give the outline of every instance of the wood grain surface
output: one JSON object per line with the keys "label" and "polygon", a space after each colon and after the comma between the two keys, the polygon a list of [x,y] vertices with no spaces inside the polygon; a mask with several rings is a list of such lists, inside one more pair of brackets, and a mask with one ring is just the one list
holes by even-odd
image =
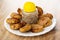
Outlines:
{"label": "wood grain surface", "polygon": [[[13,34],[9,32],[8,32],[8,30],[5,29],[5,27],[4,27],[4,20],[8,14],[12,11],[15,11],[15,9],[17,9],[18,6],[15,6],[15,3],[14,6],[15,6],[15,9],[14,8],[12,3],[12,7],[11,7],[10,3],[12,2],[12,0],[10,1],[10,0],[7,0],[7,1],[1,1],[2,3],[0,3],[0,40],[60,40],[60,6],[56,4],[60,4],[59,0],[57,0],[57,1],[55,0],[56,1],[54,6],[52,6],[54,8],[52,9],[56,14],[55,15],[57,20],[57,24],[56,24],[56,27],[52,31],[49,32],[48,33],[40,36],[35,36],[35,37],[22,37],[22,36],[18,36]],[[17,2],[16,0],[13,0],[14,1]],[[50,2],[52,2],[53,3],[52,0]],[[49,1],[48,2],[49,2]],[[17,3],[18,4],[18,3]],[[56,6],[57,5],[57,6]],[[13,8],[13,9],[12,8]],[[53,10],[54,9],[54,10]]]}

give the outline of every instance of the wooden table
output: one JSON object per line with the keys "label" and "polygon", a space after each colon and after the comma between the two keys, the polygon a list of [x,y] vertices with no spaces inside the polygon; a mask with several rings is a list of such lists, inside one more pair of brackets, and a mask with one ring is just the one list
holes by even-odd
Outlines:
{"label": "wooden table", "polygon": [[[9,0],[6,1],[4,1],[0,4],[0,40],[60,40],[60,18],[59,17],[60,17],[60,9],[59,9],[60,8],[58,4],[60,3],[59,0],[54,3],[58,3],[52,7],[55,9],[53,10],[56,14],[55,14],[56,15],[56,19],[57,19],[57,24],[56,24],[56,27],[52,31],[48,32],[48,33],[40,36],[35,36],[35,37],[22,37],[22,36],[18,36],[11,33],[6,30],[4,26],[4,20],[9,13],[9,12],[11,12],[11,11],[13,12],[13,11],[15,11],[15,9],[18,9],[15,7],[15,9],[14,9],[14,7],[11,8],[11,6],[9,6],[12,1],[12,0],[10,1]],[[14,2],[16,2],[16,0]],[[11,4],[13,6],[13,4]],[[51,1],[53,1],[51,0]],[[50,2],[48,1],[48,2]],[[9,3],[9,2],[11,2]],[[13,8],[13,10],[12,9]],[[53,3],[53,2],[52,2]],[[18,4],[18,3],[17,3]],[[15,6],[15,5],[14,5]],[[57,6],[56,5],[57,5]],[[18,6],[17,7],[18,7]]]}

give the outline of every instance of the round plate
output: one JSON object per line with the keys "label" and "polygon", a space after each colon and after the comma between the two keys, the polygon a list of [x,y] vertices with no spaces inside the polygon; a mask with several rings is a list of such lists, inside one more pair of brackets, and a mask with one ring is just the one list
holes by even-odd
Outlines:
{"label": "round plate", "polygon": [[13,30],[11,29],[9,24],[6,23],[6,19],[11,17],[9,16],[11,15],[8,15],[4,22],[5,28],[10,32],[17,35],[22,36],[36,36],[44,34],[50,31],[55,27],[56,23],[56,19],[54,17],[52,20],[52,25],[49,26],[45,28],[44,29],[42,32],[36,33],[29,32],[25,33],[22,33],[18,30]]}
{"label": "round plate", "polygon": [[[55,27],[56,23],[56,21],[54,13],[55,13],[54,10],[51,9],[54,8],[53,1],[50,2],[49,0],[46,1],[42,0],[38,0],[34,1],[36,0],[30,0],[33,2],[38,6],[41,6],[45,12],[49,12],[53,13],[53,17],[54,16],[52,20],[52,25],[49,26],[45,28],[44,29],[42,32],[36,33],[29,32],[25,33],[22,33],[18,30],[13,30],[11,29],[9,24],[6,23],[6,19],[9,18],[10,18],[10,14],[8,15],[4,21],[5,28],[10,32],[17,35],[22,36],[35,36],[42,35],[50,31]],[[29,0],[24,0],[26,1],[22,0],[16,0],[12,1],[14,0],[10,1],[12,0],[7,1],[9,2],[5,1],[7,5],[6,6],[7,11],[6,12],[7,14],[11,12],[16,11],[19,6],[21,9],[24,3],[25,2]],[[14,3],[13,4],[13,2],[14,2]],[[47,4],[47,2],[48,2],[48,3]],[[52,2],[52,3],[51,4],[51,2]],[[12,5],[11,6],[11,4],[12,4]],[[21,4],[21,5],[20,6],[20,4]],[[48,5],[48,6],[47,7],[47,5]],[[9,9],[9,10],[8,11],[8,9]],[[5,10],[4,9],[4,11],[5,11]]]}

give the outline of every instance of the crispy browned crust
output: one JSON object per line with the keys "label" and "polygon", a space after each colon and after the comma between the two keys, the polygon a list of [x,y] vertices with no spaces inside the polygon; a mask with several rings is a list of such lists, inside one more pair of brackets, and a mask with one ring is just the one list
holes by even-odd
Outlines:
{"label": "crispy browned crust", "polygon": [[45,13],[47,14],[42,14],[44,15],[40,16],[40,18],[45,17],[50,17],[48,18],[53,19],[53,15],[49,13]]}
{"label": "crispy browned crust", "polygon": [[39,15],[38,13],[39,18],[43,13],[43,9],[41,7],[37,6],[35,7],[37,8]]}
{"label": "crispy browned crust", "polygon": [[38,24],[43,26],[46,27],[52,24],[52,20],[48,17],[43,17],[39,19]]}
{"label": "crispy browned crust", "polygon": [[24,27],[20,28],[20,32],[26,32],[30,30],[31,30],[31,25],[30,24],[26,24]]}
{"label": "crispy browned crust", "polygon": [[23,26],[19,23],[15,24],[11,24],[10,27],[12,29],[16,30],[22,27]]}
{"label": "crispy browned crust", "polygon": [[31,31],[35,33],[43,31],[43,26],[42,26],[38,24],[32,24],[32,28]]}
{"label": "crispy browned crust", "polygon": [[13,12],[10,16],[13,18],[20,19],[23,17],[18,14]]}
{"label": "crispy browned crust", "polygon": [[5,21],[9,24],[14,24],[19,22],[19,20],[14,18],[9,18]]}
{"label": "crispy browned crust", "polygon": [[18,14],[22,16],[22,11],[19,7],[17,10]]}

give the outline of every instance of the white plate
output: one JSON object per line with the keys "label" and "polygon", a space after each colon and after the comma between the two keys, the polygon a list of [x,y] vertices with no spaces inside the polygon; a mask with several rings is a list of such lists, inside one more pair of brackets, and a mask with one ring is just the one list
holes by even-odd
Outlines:
{"label": "white plate", "polygon": [[[19,36],[38,36],[38,35],[42,35],[52,30],[55,26],[56,25],[56,18],[55,18],[55,15],[54,16],[55,13],[54,10],[52,10],[54,7],[53,1],[51,0],[51,2],[49,0],[46,1],[46,0],[45,1],[43,0],[40,1],[40,0],[37,0],[35,1],[35,0],[32,0],[32,2],[36,3],[36,5],[41,6],[45,12],[50,12],[53,13],[53,15],[54,17],[53,17],[53,19],[52,19],[52,25],[49,26],[45,28],[44,28],[44,31],[38,33],[32,33],[32,32],[22,33],[17,30],[12,30],[12,29],[11,30],[9,24],[6,23],[6,20],[8,18],[10,17],[10,14],[6,17],[6,19],[4,20],[4,25],[5,25],[5,27],[8,31],[14,34],[19,35]],[[7,8],[4,11],[7,10],[6,12],[7,14],[13,11],[16,11],[18,7],[21,7],[22,8],[22,4],[23,4],[23,2],[27,1],[27,0],[23,1],[22,0],[21,1],[19,0],[19,1],[15,0],[14,1],[12,0],[12,1],[9,0],[8,2],[7,1],[5,1],[7,3],[5,4]],[[52,3],[51,5],[50,3]],[[15,2],[13,3],[13,2]],[[48,4],[46,5],[46,4]],[[47,6],[47,5],[49,5]],[[9,8],[7,9],[7,8]],[[48,3],[47,2],[48,2]],[[16,3],[16,4],[15,3]],[[6,4],[7,4],[7,5]],[[12,4],[12,5],[11,5]],[[14,4],[15,4],[15,5]],[[21,5],[20,5],[21,4]],[[19,6],[18,5],[19,5]],[[9,9],[9,10],[8,10]]]}
{"label": "white plate", "polygon": [[11,29],[9,24],[6,23],[6,19],[11,17],[9,16],[11,15],[8,15],[4,22],[5,28],[10,32],[17,35],[22,36],[36,36],[44,34],[50,31],[55,27],[56,23],[56,19],[54,17],[52,20],[52,25],[48,26],[49,27],[44,28],[44,31],[37,33],[28,32],[26,33],[22,33],[18,30],[13,30]]}

